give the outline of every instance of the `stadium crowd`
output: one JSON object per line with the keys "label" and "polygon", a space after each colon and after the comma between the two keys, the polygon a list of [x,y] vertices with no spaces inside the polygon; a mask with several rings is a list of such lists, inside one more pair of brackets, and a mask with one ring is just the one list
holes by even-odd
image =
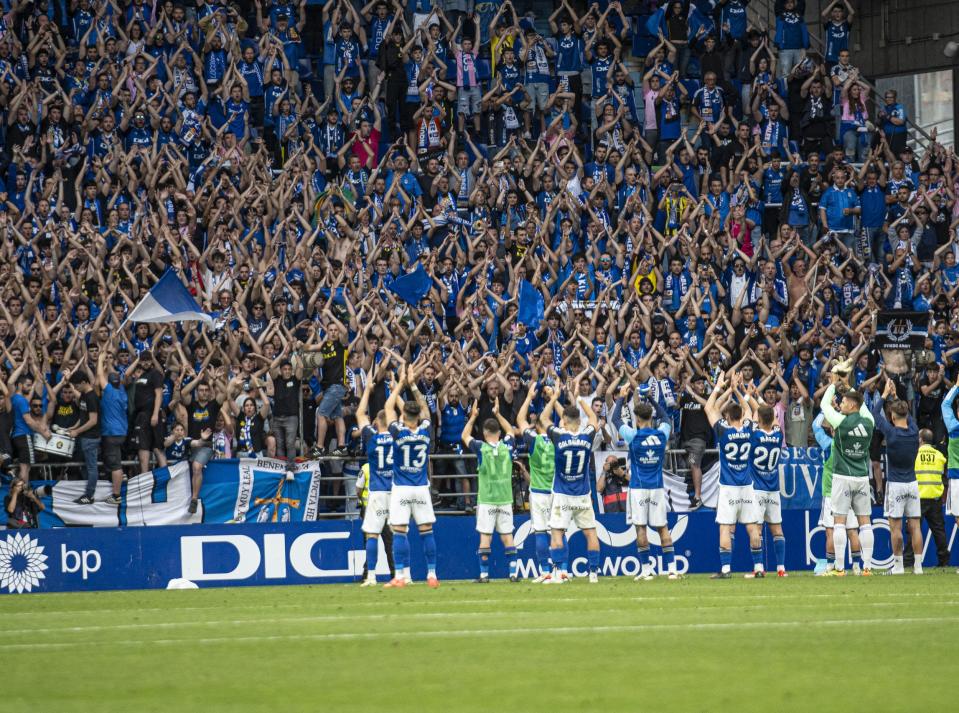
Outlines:
{"label": "stadium crowd", "polygon": [[[208,460],[256,453],[284,458],[348,454],[357,441],[354,412],[367,379],[375,379],[369,413],[378,412],[389,398],[390,372],[413,363],[442,454],[462,454],[461,433],[475,399],[481,423],[496,411],[514,425],[531,388],[530,413],[545,407],[541,386],[576,381],[604,427],[624,379],[659,403],[674,422],[672,442],[687,452],[694,506],[701,496],[701,461],[714,436],[701,405],[723,372],[754,383],[792,446],[812,445],[812,425],[831,365],[852,358],[855,385],[877,388],[884,372],[940,445],[947,438],[939,404],[957,373],[959,257],[956,155],[934,139],[917,152],[907,140],[906,112],[893,91],[877,98],[856,67],[850,35],[856,12],[849,0],[835,0],[810,24],[804,0],[775,0],[776,26],[753,26],[745,0],[593,2],[563,0],[548,17],[537,16],[529,3],[444,0],[299,1],[26,0],[9,4],[0,22],[0,153],[5,183],[0,192],[0,324],[4,401],[0,422],[0,456],[24,480],[56,435],[75,439],[75,451],[59,457],[84,461],[90,503],[102,463],[118,499],[127,455],[140,469],[190,459],[196,498]],[[169,324],[125,323],[127,314],[170,267],[216,321]],[[932,314],[926,348],[908,360],[885,361],[872,342],[878,311],[907,308]],[[474,504],[465,460],[453,457],[434,463],[434,488],[464,510]],[[7,498],[10,522],[28,523],[36,504],[25,495]],[[428,278],[425,293],[393,285],[422,273]],[[614,444],[617,432],[601,427],[599,438]],[[344,493],[335,478],[328,495]]]}

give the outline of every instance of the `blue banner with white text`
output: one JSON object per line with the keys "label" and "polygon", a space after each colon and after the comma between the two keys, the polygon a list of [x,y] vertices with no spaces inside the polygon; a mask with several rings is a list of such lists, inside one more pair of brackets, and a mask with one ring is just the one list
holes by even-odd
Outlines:
{"label": "blue banner with white text", "polygon": [[[50,592],[164,588],[173,579],[188,579],[200,587],[357,582],[367,559],[359,520],[311,522],[267,522],[244,524],[106,528],[66,528],[46,530],[10,530],[0,533],[0,590],[4,593]],[[668,515],[679,573],[705,573],[718,569],[718,530],[711,511]],[[476,576],[477,535],[473,517],[440,517],[434,526],[438,548],[438,572],[440,579],[468,579]],[[601,544],[600,572],[604,576],[635,576],[640,567],[634,532],[622,513],[599,516],[597,531]],[[787,570],[811,569],[825,554],[824,529],[817,524],[818,512],[791,510],[783,511]],[[534,539],[527,516],[516,516],[514,534],[519,551],[520,574],[525,580],[537,576]],[[875,567],[891,565],[888,523],[877,508],[874,513]],[[574,531],[569,536],[571,572],[579,577],[587,572],[584,535]],[[418,535],[412,527],[410,539],[414,580],[422,580],[426,572]],[[744,572],[751,569],[747,538],[738,537],[735,546],[733,569]],[[494,539],[491,574],[495,577],[505,577],[506,565],[501,544]],[[655,571],[663,572],[657,533],[648,530]],[[388,578],[387,559],[381,542],[376,571],[383,582]],[[926,544],[924,562],[930,566],[936,563],[935,547]],[[956,525],[950,518],[948,533],[951,543],[956,539]],[[766,551],[767,568],[775,569],[771,551]]]}

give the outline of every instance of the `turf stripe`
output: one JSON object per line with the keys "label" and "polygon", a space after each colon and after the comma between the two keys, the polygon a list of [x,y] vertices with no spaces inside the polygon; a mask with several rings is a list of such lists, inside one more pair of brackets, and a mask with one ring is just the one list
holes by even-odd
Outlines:
{"label": "turf stripe", "polygon": [[[567,586],[565,592],[582,591],[582,597],[545,597],[536,600],[545,603],[592,603],[634,601],[688,601],[695,594],[689,591],[683,596],[662,595],[638,596],[602,596],[595,587],[581,590],[575,583]],[[778,592],[774,594],[713,594],[704,588],[701,599],[695,601],[698,607],[715,600],[732,600],[738,602],[751,600],[822,599],[835,599],[843,594],[839,592],[805,593]],[[135,607],[135,613],[139,615],[150,612],[162,613],[220,611],[226,606],[233,610],[248,609],[262,611],[265,605],[238,605],[213,602],[208,606],[176,606],[173,596],[197,596],[198,591],[179,591],[171,595],[170,605],[162,607]],[[132,608],[39,610],[35,611],[5,611],[0,605],[0,615],[6,620],[14,617],[89,616],[101,616],[108,618],[115,614],[130,614]],[[431,602],[444,606],[463,606],[516,604],[517,598],[442,599],[440,595],[429,594],[430,599],[417,600],[405,599],[391,602],[399,611]],[[385,604],[377,589],[369,590],[371,601],[311,601],[307,604],[268,604],[269,609],[322,609],[325,603],[339,610],[345,608],[381,607]],[[863,596],[872,599],[898,599],[929,598],[929,592],[881,592],[864,590]],[[655,583],[636,583],[637,590],[654,591]],[[228,590],[208,589],[199,592],[215,593]],[[3,597],[0,601],[14,601],[14,597]],[[538,584],[529,590],[543,591]],[[666,588],[684,586],[667,583]],[[227,591],[236,592],[242,588]]]}
{"label": "turf stripe", "polygon": [[299,641],[378,640],[437,638],[479,638],[505,636],[588,634],[607,633],[611,634],[662,631],[703,631],[737,629],[804,628],[868,626],[881,625],[930,624],[941,625],[948,622],[959,622],[959,617],[939,617],[889,618],[865,619],[797,620],[758,622],[683,623],[603,626],[531,627],[513,627],[505,629],[470,629],[404,632],[358,632],[249,636],[229,636],[183,639],[153,639],[5,644],[0,645],[0,650],[14,651],[75,648],[155,645],[182,646]]}
{"label": "turf stripe", "polygon": [[[492,618],[564,615],[571,614],[570,609],[554,609],[539,607],[535,609],[513,609],[494,612],[405,612],[400,619],[394,614],[347,614],[312,616],[302,616],[217,620],[200,620],[142,623],[114,624],[15,629],[5,628],[5,634],[9,636],[66,633],[85,633],[130,630],[168,629],[215,626],[272,626],[288,624],[303,624],[333,622],[346,620],[357,621],[387,621],[460,619],[470,617]],[[896,602],[837,601],[832,603],[832,607],[848,607],[857,609],[898,606]],[[742,609],[741,605],[726,607],[705,607],[695,602],[690,602],[690,607],[714,614],[740,614]],[[666,607],[643,607],[642,613],[657,611],[684,612],[688,608]],[[622,614],[622,608],[591,609],[588,615]],[[791,604],[789,609],[806,608],[821,609],[821,604],[816,603],[804,604]],[[781,609],[780,605],[750,605],[749,610]],[[959,606],[959,600],[935,601],[936,606]]]}

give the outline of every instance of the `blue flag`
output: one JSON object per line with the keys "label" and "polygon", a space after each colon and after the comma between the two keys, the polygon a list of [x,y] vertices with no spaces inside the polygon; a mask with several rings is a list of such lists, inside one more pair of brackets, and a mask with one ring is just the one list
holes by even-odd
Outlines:
{"label": "blue flag", "polygon": [[518,322],[526,325],[533,330],[537,329],[545,314],[545,303],[541,292],[537,289],[527,280],[522,280],[520,284],[519,295],[519,305],[517,317]]}
{"label": "blue flag", "polygon": [[387,288],[408,304],[416,306],[430,292],[432,281],[419,262],[414,271],[396,278]]}
{"label": "blue flag", "polygon": [[693,6],[690,11],[688,19],[688,43],[693,44],[703,41],[708,34],[715,33],[715,24],[711,17],[703,14],[697,7]]}
{"label": "blue flag", "polygon": [[666,35],[665,9],[662,6],[654,12],[647,20],[646,25],[647,32],[655,38],[661,29],[663,34]]}
{"label": "blue flag", "polygon": [[213,318],[202,310],[174,270],[168,269],[149,292],[129,314],[125,322],[167,323],[185,321],[201,321],[213,325]]}

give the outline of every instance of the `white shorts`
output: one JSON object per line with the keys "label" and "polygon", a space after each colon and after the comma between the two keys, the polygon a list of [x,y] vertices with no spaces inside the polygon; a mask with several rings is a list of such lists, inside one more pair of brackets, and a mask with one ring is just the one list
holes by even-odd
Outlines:
{"label": "white shorts", "polygon": [[513,511],[511,505],[500,505],[478,504],[476,511],[476,531],[482,534],[491,535],[494,531],[499,534],[513,534]]}
{"label": "white shorts", "polygon": [[919,491],[917,481],[907,483],[897,482],[887,482],[884,509],[884,515],[888,518],[919,518],[921,514]]}
{"label": "white shorts", "polygon": [[[818,525],[822,527],[832,529],[835,524],[831,502],[831,499],[824,497],[822,500],[822,506]],[[847,513],[845,524],[846,530],[851,530],[858,529],[858,521],[854,515]]]}
{"label": "white shorts", "polygon": [[872,504],[868,478],[834,475],[832,480],[831,503],[833,512],[838,513],[846,512],[861,516],[870,516],[872,511]]}
{"label": "white shorts", "polygon": [[552,493],[547,493],[529,492],[529,500],[531,525],[534,532],[546,532],[549,528],[549,522]]}
{"label": "white shorts", "polygon": [[948,484],[949,486],[947,495],[946,508],[948,514],[959,517],[959,479],[949,479]]}
{"label": "white shorts", "polygon": [[390,511],[390,503],[391,491],[370,491],[361,529],[364,533],[378,535],[381,533],[388,519]]}
{"label": "white shorts", "polygon": [[765,523],[774,524],[782,524],[780,491],[754,490],[755,501],[754,514],[756,523],[761,524]]}
{"label": "white shorts", "polygon": [[667,525],[667,512],[665,492],[663,488],[650,489],[630,488],[628,492],[627,509],[627,522],[639,526],[647,526],[659,529]]}
{"label": "white shorts", "polygon": [[591,500],[589,495],[573,496],[557,493],[552,495],[549,525],[551,529],[567,530],[572,521],[580,530],[595,529],[596,521]]}
{"label": "white shorts", "polygon": [[755,493],[752,485],[740,486],[732,486],[720,484],[716,517],[716,523],[724,525],[747,524],[755,524]]}
{"label": "white shorts", "polygon": [[394,485],[391,491],[389,506],[389,525],[394,526],[408,526],[411,516],[417,525],[431,524],[437,521],[433,510],[431,494],[429,486],[400,486]]}

